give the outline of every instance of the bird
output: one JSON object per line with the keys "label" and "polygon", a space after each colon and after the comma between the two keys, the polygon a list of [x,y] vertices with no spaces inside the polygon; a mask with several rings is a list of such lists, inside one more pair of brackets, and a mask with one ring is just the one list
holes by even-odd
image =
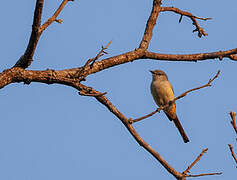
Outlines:
{"label": "bird", "polygon": [[[164,106],[168,104],[172,101],[174,100],[174,92],[171,84],[168,79],[168,77],[164,71],[160,70],[150,70],[150,71],[152,74],[152,80],[150,88],[151,92],[152,95],[154,100],[159,107]],[[184,142],[187,143],[189,142],[189,139],[184,130],[177,116],[176,111],[176,107],[175,103],[172,103],[168,108],[164,109],[164,111],[169,120],[174,122],[174,123],[183,139]]]}

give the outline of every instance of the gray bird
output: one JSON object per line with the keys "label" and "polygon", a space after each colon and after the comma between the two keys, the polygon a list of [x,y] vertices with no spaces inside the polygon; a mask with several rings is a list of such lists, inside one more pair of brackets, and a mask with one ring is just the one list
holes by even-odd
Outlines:
{"label": "gray bird", "polygon": [[[167,104],[175,98],[172,86],[169,81],[167,76],[166,73],[160,70],[155,70],[153,71],[149,71],[151,72],[153,77],[152,82],[150,87],[151,89],[151,93],[153,97],[154,100],[158,106],[163,106]],[[164,110],[165,113],[169,120],[174,122],[175,125],[178,129],[185,143],[189,142],[189,140],[178,118],[176,114],[176,108],[175,104],[172,104],[171,106]]]}

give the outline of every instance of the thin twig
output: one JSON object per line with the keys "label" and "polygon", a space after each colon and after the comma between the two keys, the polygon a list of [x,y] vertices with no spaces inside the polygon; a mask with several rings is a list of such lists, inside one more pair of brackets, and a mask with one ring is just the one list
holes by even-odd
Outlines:
{"label": "thin twig", "polygon": [[191,173],[189,171],[200,159],[204,154],[205,153],[208,151],[208,148],[204,148],[206,149],[203,149],[201,153],[199,155],[193,162],[189,167],[188,165],[188,168],[182,173],[186,175],[188,174],[186,173]]}
{"label": "thin twig", "polygon": [[237,130],[236,121],[236,117],[235,119],[236,115],[236,112],[231,111],[229,114],[230,114],[232,121],[231,119],[231,123],[237,135]]}
{"label": "thin twig", "polygon": [[100,59],[98,58],[104,55],[104,54],[108,54],[105,50],[107,49],[112,42],[112,40],[110,41],[109,42],[104,48],[103,45],[100,51],[95,57],[88,60],[84,66],[85,67],[87,67],[92,61],[92,65],[96,60]]}
{"label": "thin twig", "polygon": [[40,29],[42,30],[40,31],[44,31],[48,26],[54,22],[60,13],[68,2],[69,1],[71,0],[63,0],[59,7],[58,8],[52,16],[53,17],[51,17],[42,25]]}
{"label": "thin twig", "polygon": [[109,54],[105,51],[107,49],[112,42],[112,40],[104,47],[102,46],[101,50],[99,52],[95,57],[88,60],[87,61],[84,66],[83,66],[79,69],[80,70],[76,72],[76,77],[79,78],[79,81],[85,80],[85,78],[88,74],[88,69],[91,69],[93,66],[96,60],[97,60],[102,56],[105,54]]}
{"label": "thin twig", "polygon": [[207,21],[205,20],[210,20],[213,18],[203,18],[195,16],[191,13],[184,11],[181,10],[177,8],[173,7],[162,7],[161,10],[161,12],[170,11],[181,15],[180,20],[179,18],[179,22],[181,22],[183,16],[189,17],[193,22],[193,24],[196,28],[196,29],[192,31],[194,32],[198,31],[198,35],[201,39],[202,36],[207,36],[208,34],[203,30],[205,29],[201,28],[196,20],[197,19]]}
{"label": "thin twig", "polygon": [[206,173],[194,175],[187,175],[184,177],[198,177],[203,176],[216,175],[220,175],[224,174],[221,172],[217,172],[219,173]]}
{"label": "thin twig", "polygon": [[219,76],[220,72],[220,70],[218,70],[217,74],[211,79],[208,81],[208,83],[202,86],[195,88],[189,90],[180,95],[174,99],[172,103],[173,103],[177,100],[182,98],[188,94],[189,93],[193,91],[199,90],[199,89],[211,86],[211,83]]}
{"label": "thin twig", "polygon": [[131,124],[142,120],[147,118],[155,114],[155,113],[160,112],[160,110],[162,109],[158,108],[156,110],[147,115],[141,117],[133,120],[131,118],[129,121]]}
{"label": "thin twig", "polygon": [[236,163],[237,165],[237,158],[233,150],[233,148],[232,144],[228,144],[229,148],[231,152],[232,156]]}

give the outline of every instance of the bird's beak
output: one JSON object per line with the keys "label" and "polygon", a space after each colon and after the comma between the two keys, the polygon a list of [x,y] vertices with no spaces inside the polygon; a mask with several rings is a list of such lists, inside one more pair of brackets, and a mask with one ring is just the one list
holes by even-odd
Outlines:
{"label": "bird's beak", "polygon": [[150,70],[149,70],[153,75],[154,73],[154,71]]}

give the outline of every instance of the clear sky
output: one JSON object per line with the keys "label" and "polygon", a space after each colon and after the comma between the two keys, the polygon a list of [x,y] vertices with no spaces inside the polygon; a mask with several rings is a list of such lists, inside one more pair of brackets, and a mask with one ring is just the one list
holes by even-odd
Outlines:
{"label": "clear sky", "polygon": [[[138,145],[118,119],[92,97],[80,97],[76,90],[62,85],[49,85],[34,83],[27,85],[19,83],[10,85],[0,90],[0,180],[52,180],[105,179],[168,180],[173,178],[153,157]],[[195,179],[235,179],[236,173],[236,165],[229,151],[227,143],[232,143],[237,153],[236,135],[230,123],[229,110],[237,111],[237,96],[236,71],[237,63],[226,59],[220,60],[210,60],[196,63],[180,62],[164,62],[146,59],[111,68],[88,77],[85,84],[103,92],[108,92],[107,96],[116,107],[128,117],[136,118],[155,110],[156,106],[150,94],[151,75],[148,70],[153,69],[162,69],[167,73],[177,95],[191,88],[203,85],[221,69],[221,75],[214,81],[213,86],[190,94],[177,102],[177,113],[190,139],[190,143],[184,144],[175,127],[165,116],[163,112],[134,125],[139,134],[153,147],[177,170],[182,172],[205,147],[210,149],[190,172],[194,174],[213,172],[224,172],[222,176],[204,177]],[[135,49],[139,45],[152,5],[152,0],[102,0],[98,1],[76,0],[67,5],[59,17],[64,20],[62,24],[54,23],[46,30],[40,39],[32,66],[28,69],[43,70],[49,68],[57,70],[67,68],[78,67],[84,64],[88,58],[94,57],[101,47],[112,41],[105,58]],[[192,33],[193,27],[191,21],[184,17],[182,23],[178,24],[179,16],[169,12],[160,14],[149,49],[154,52],[171,53],[192,53],[209,52],[236,48],[236,28],[237,4],[236,0],[216,1],[164,0],[163,5],[174,6],[202,17],[212,17],[213,21],[199,22],[209,35],[200,39],[196,33]],[[35,0],[23,0],[19,1],[2,1],[0,8],[1,25],[0,42],[0,67],[2,71],[13,66],[23,53],[28,42],[30,36]],[[43,16],[44,21],[50,16],[61,1],[55,0],[45,1]]]}

